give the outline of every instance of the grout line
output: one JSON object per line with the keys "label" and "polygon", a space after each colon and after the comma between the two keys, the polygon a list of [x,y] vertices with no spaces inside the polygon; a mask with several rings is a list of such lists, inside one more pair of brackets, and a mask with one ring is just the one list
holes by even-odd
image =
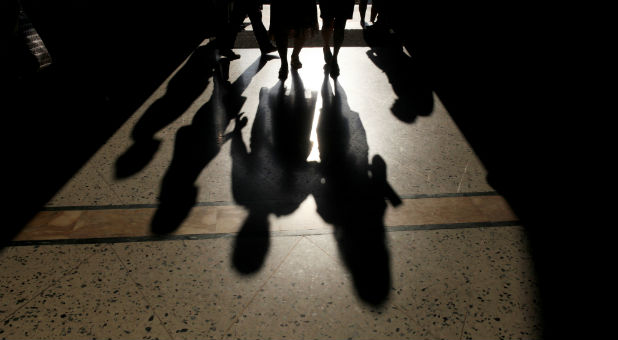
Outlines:
{"label": "grout line", "polygon": [[52,279],[50,283],[39,291],[35,293],[29,298],[19,307],[9,314],[2,321],[3,323],[10,319],[14,315],[20,310],[27,305],[38,295],[40,295],[55,284],[59,282],[71,272],[76,270],[85,262],[89,260],[89,259],[98,253],[94,252],[88,256],[84,259],[80,260],[78,264],[71,268],[67,270],[56,279]]}
{"label": "grout line", "polygon": [[255,292],[249,301],[241,310],[239,314],[237,314],[235,318],[231,323],[225,330],[223,337],[227,337],[227,335],[231,329],[238,321],[241,315],[245,314],[244,313],[260,293],[260,292],[266,285],[279,269],[288,258],[293,250],[297,247],[298,243],[305,237],[299,237],[298,241],[292,246],[288,252],[284,257],[280,263],[276,266],[268,277],[264,282]]}
{"label": "grout line", "polygon": [[[113,243],[148,242],[183,240],[197,240],[227,238],[233,237],[238,233],[210,233],[206,234],[157,235],[117,237],[99,238],[66,239],[44,240],[32,240],[14,241],[8,242],[5,246],[13,247],[20,246],[62,245]],[[384,232],[413,231],[442,230],[451,229],[467,229],[497,227],[504,227],[521,226],[521,222],[518,220],[504,221],[469,222],[457,223],[434,224],[414,225],[386,226]],[[288,237],[331,234],[335,232],[331,227],[327,229],[313,229],[297,231],[270,231],[270,237]]]}
{"label": "grout line", "polygon": [[461,340],[463,338],[463,334],[470,311],[468,307],[466,310],[466,314],[463,321],[462,326],[460,333],[459,340]]}
{"label": "grout line", "polygon": [[120,264],[125,271],[130,280],[134,283],[139,293],[148,306],[151,306],[153,314],[156,316],[159,321],[161,326],[163,327],[170,337],[170,339],[174,339],[172,332],[166,327],[163,321],[159,315],[156,311],[154,306],[146,297],[143,292],[142,285],[135,281],[130,273],[128,268],[125,265],[124,261],[119,255],[116,251],[113,243],[109,243],[109,246],[120,262]]}
{"label": "grout line", "polygon": [[[123,202],[120,195],[114,190],[112,186],[100,172],[99,168],[95,168],[95,170],[100,179],[107,185],[107,189],[115,196],[115,201],[118,202]],[[107,140],[106,143],[108,142]]]}
{"label": "grout line", "polygon": [[[338,263],[338,258],[335,258],[335,256],[330,254],[314,242],[309,238],[306,236],[312,236],[310,235],[304,235],[303,237],[315,246],[326,254],[326,255],[337,263]],[[335,242],[337,242],[336,239]]]}
{"label": "grout line", "polygon": [[[106,210],[125,209],[129,210],[136,209],[142,209],[159,208],[159,203],[148,203],[146,204],[107,205],[65,206],[50,206],[42,208],[41,211],[58,211],[81,210]],[[499,196],[499,193],[492,191],[485,191],[481,192],[464,192],[448,193],[426,194],[418,194],[400,195],[400,199],[417,199],[438,198],[461,197],[492,196]],[[217,206],[241,206],[232,201],[216,201],[212,202],[198,202],[192,207]],[[274,202],[278,200],[270,200]],[[285,202],[282,199],[281,202]]]}

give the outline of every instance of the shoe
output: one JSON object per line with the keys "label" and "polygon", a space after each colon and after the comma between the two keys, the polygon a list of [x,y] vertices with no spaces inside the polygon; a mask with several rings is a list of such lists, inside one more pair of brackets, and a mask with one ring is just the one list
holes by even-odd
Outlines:
{"label": "shoe", "polygon": [[287,65],[285,66],[281,66],[281,67],[278,74],[278,78],[283,81],[283,80],[287,79],[288,75],[288,69]]}
{"label": "shoe", "polygon": [[266,47],[267,48],[261,49],[261,53],[264,55],[269,53],[277,51],[277,49],[274,45],[270,44]]}
{"label": "shoe", "polygon": [[221,49],[219,52],[220,55],[225,57],[231,60],[235,60],[240,58],[240,55],[239,55],[235,53],[230,49]]}
{"label": "shoe", "polygon": [[290,63],[292,67],[292,69],[298,69],[302,68],[302,64],[300,61],[298,56],[293,56],[291,57],[291,61]]}

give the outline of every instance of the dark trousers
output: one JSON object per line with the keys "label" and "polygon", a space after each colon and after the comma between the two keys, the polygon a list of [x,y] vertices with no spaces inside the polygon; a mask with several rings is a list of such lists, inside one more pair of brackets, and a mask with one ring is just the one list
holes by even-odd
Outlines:
{"label": "dark trousers", "polygon": [[265,27],[262,21],[262,14],[258,0],[236,0],[230,18],[228,26],[223,35],[220,47],[223,48],[229,49],[233,48],[240,26],[246,17],[248,16],[251,22],[252,27],[260,48],[263,51],[271,44]]}

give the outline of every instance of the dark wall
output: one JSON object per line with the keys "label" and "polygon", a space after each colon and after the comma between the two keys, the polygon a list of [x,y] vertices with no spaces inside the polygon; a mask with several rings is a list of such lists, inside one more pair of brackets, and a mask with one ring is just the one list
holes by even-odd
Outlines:
{"label": "dark wall", "polygon": [[[1,239],[8,242],[27,222],[125,121],[182,61],[206,38],[213,35],[214,23],[222,17],[215,14],[214,0],[193,1],[189,0],[160,1],[78,0],[22,0],[23,7],[47,48],[53,61],[51,66],[39,72],[19,70],[18,77],[2,77],[2,83],[6,89],[0,102],[2,125],[5,129],[2,138],[4,153],[3,165],[5,176],[4,196],[12,199],[7,222],[2,224]],[[3,71],[16,71],[18,67],[11,63],[2,63]]]}
{"label": "dark wall", "polygon": [[588,147],[592,132],[583,126],[595,114],[589,108],[578,106],[578,86],[587,85],[575,77],[579,68],[589,66],[571,57],[575,52],[589,53],[578,45],[570,25],[577,24],[581,18],[577,13],[563,14],[563,6],[524,2],[478,2],[451,3],[387,0],[385,11],[405,46],[431,77],[431,86],[487,169],[489,182],[512,206],[526,230],[536,268],[544,320],[544,339],[585,338],[608,334],[604,316],[590,311],[612,307],[607,298],[613,289],[603,282],[609,266],[614,266],[606,255],[606,224],[595,223],[600,209],[591,203],[598,199],[591,194],[590,179],[582,169],[594,169],[599,163],[586,155],[596,150]]}

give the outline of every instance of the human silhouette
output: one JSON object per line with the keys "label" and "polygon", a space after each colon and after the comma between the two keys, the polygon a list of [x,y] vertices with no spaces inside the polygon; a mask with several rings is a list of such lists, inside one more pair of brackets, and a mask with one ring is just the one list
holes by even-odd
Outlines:
{"label": "human silhouette", "polygon": [[[328,71],[333,78],[339,76],[340,71],[337,59],[339,51],[343,43],[346,23],[347,19],[352,19],[355,2],[354,0],[321,0],[319,4],[320,10],[320,16],[323,22],[321,33],[323,40],[323,49],[325,64],[325,71]],[[333,52],[330,51],[330,45],[331,37],[333,40]]]}
{"label": "human silhouette", "polygon": [[383,220],[386,207],[385,197],[395,206],[402,202],[386,181],[386,164],[379,155],[375,155],[370,165],[368,158],[369,149],[364,128],[358,114],[350,109],[344,91],[335,79],[335,90],[334,95],[326,74],[322,90],[323,105],[317,129],[320,157],[320,184],[315,187],[314,195],[318,212],[323,219],[334,226],[336,239],[340,256],[352,275],[354,285],[360,298],[371,305],[381,306],[388,297],[390,289],[390,267]]}
{"label": "human silhouette", "polygon": [[414,50],[412,57],[405,53],[401,42],[393,40],[378,32],[365,32],[365,39],[372,48],[365,53],[373,64],[382,70],[387,77],[392,88],[397,97],[391,108],[392,114],[404,123],[414,123],[419,116],[428,116],[433,112],[434,102],[431,78],[427,69],[432,65],[421,54]]}
{"label": "human silhouette", "polygon": [[251,129],[250,144],[250,153],[244,141],[240,129],[246,122],[246,117],[240,118],[232,138],[232,184],[234,200],[247,209],[249,214],[236,237],[232,258],[234,267],[241,273],[248,274],[256,272],[261,266],[268,251],[269,243],[269,215],[281,216],[293,213],[306,198],[317,179],[314,169],[306,160],[311,149],[310,135],[317,96],[313,91],[307,100],[301,80],[296,72],[292,72],[293,86],[288,95],[282,82],[278,82],[272,89],[262,88],[260,92],[260,103]]}
{"label": "human silhouette", "polygon": [[115,166],[115,174],[117,178],[127,178],[142,170],[151,160],[158,149],[161,142],[155,137],[156,133],[180,117],[190,106],[196,98],[200,96],[209,84],[217,66],[214,40],[207,44],[199,47],[192,53],[187,61],[180,70],[178,70],[168,84],[164,94],[149,107],[140,118],[131,132],[133,143],[117,160]]}
{"label": "human silhouette", "polygon": [[168,169],[163,178],[159,196],[159,205],[153,217],[151,224],[152,231],[157,234],[163,234],[172,232],[180,226],[197,201],[198,189],[195,183],[201,172],[216,156],[225,142],[230,139],[231,134],[225,132],[230,122],[238,116],[246,98],[241,95],[249,84],[252,78],[265,64],[264,58],[260,58],[245,70],[233,84],[229,83],[224,76],[228,72],[224,69],[229,68],[229,60],[223,59],[217,64],[222,67],[215,69],[214,78],[214,88],[210,100],[197,111],[190,125],[181,127],[176,134],[173,157]]}
{"label": "human silhouette", "polygon": [[271,0],[271,18],[269,31],[275,40],[281,61],[281,65],[278,76],[282,80],[287,79],[289,69],[287,56],[288,38],[293,37],[294,41],[293,50],[290,63],[293,69],[298,69],[303,67],[299,57],[300,52],[304,45],[307,34],[312,34],[318,29],[316,4],[314,0],[298,0],[294,1],[286,0]]}
{"label": "human silhouette", "polygon": [[262,21],[261,5],[258,0],[233,0],[233,9],[230,14],[230,18],[226,28],[219,39],[219,54],[231,59],[237,59],[241,57],[232,51],[240,27],[247,15],[251,22],[252,28],[262,54],[266,54],[278,50],[272,44]]}
{"label": "human silhouette", "polygon": [[370,12],[370,19],[371,24],[368,24],[367,24],[365,20],[367,7],[368,3],[368,0],[361,0],[359,1],[359,5],[360,23],[362,28],[370,27],[372,23],[373,24],[375,24],[376,18],[378,14],[378,11],[379,5],[375,3],[380,1],[378,0],[372,0],[372,4]]}

